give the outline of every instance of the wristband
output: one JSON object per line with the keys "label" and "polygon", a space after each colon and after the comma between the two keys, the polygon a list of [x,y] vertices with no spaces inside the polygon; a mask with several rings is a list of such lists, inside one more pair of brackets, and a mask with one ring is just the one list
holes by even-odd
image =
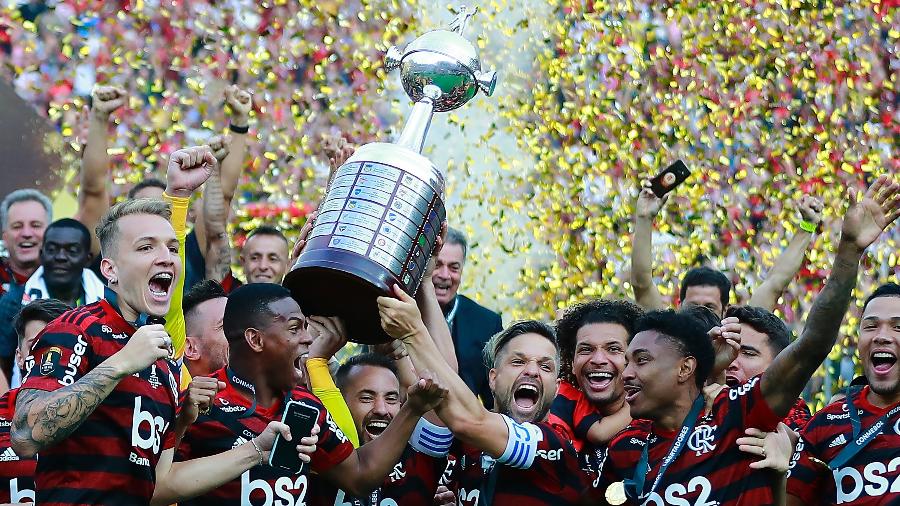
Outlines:
{"label": "wristband", "polygon": [[237,126],[233,124],[229,124],[229,130],[234,133],[241,134],[247,134],[249,131],[249,125],[241,126]]}
{"label": "wristband", "polygon": [[191,198],[172,196],[164,192],[163,195],[163,199],[171,204],[172,208],[172,215],[170,221],[176,232],[183,232],[186,227],[186,221]]}
{"label": "wristband", "polygon": [[817,224],[805,220],[801,220],[798,224],[799,228],[803,230],[812,234],[817,232]]}

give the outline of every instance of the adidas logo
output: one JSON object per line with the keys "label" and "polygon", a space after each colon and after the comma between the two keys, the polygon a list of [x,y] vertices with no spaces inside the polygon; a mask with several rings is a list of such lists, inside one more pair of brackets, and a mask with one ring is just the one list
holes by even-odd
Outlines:
{"label": "adidas logo", "polygon": [[239,436],[235,441],[232,447],[232,448],[236,448],[248,442],[248,440],[243,437]]}
{"label": "adidas logo", "polygon": [[15,453],[11,447],[7,447],[0,456],[0,462],[16,461],[20,460],[16,453]]}
{"label": "adidas logo", "polygon": [[831,442],[828,446],[830,448],[846,444],[847,442],[846,438],[845,438],[844,434],[841,434],[833,440]]}

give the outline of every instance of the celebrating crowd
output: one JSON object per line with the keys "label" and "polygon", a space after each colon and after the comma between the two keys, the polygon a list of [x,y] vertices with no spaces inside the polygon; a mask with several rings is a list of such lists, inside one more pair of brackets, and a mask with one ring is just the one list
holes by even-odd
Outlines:
{"label": "celebrating crowd", "polygon": [[[371,337],[347,335],[352,323],[333,316],[306,314],[281,282],[303,251],[318,214],[312,210],[297,231],[257,222],[238,240],[228,228],[242,180],[269,151],[249,130],[281,132],[286,118],[256,114],[260,92],[210,75],[224,98],[218,109],[174,122],[139,141],[169,146],[137,161],[166,167],[125,185],[115,174],[120,160],[110,148],[121,136],[186,98],[175,93],[143,93],[135,109],[133,84],[88,68],[79,74],[92,98],[79,127],[84,131],[76,215],[54,219],[52,201],[36,189],[17,189],[0,201],[0,224],[7,255],[0,264],[0,452],[0,504],[191,504],[363,506],[714,505],[880,505],[900,502],[900,288],[896,282],[877,283],[859,267],[898,230],[900,183],[892,166],[875,167],[864,188],[852,188],[829,205],[842,210],[828,225],[840,233],[829,247],[824,285],[815,288],[802,281],[805,257],[823,223],[825,203],[808,192],[798,202],[793,232],[765,274],[737,298],[732,280],[757,278],[704,265],[666,274],[679,279],[674,308],[652,274],[658,216],[685,186],[661,195],[649,180],[633,188],[629,233],[621,233],[631,255],[627,280],[610,290],[623,297],[580,298],[544,318],[503,323],[499,315],[458,292],[470,250],[459,223],[446,224],[414,297],[395,286],[375,302],[389,342],[365,347],[347,343]],[[853,327],[862,371],[814,413],[800,396],[842,335],[842,322],[856,303],[863,308]],[[216,25],[230,3],[208,2],[205,19],[175,7],[176,16],[151,26],[164,36],[146,50],[160,59],[189,19],[193,31]],[[300,19],[290,2],[276,2],[270,13],[249,23],[261,33],[281,33],[281,19]],[[314,153],[336,171],[354,150],[340,140],[323,143]],[[785,320],[773,313],[785,293],[808,291],[813,299]],[[228,131],[187,148],[191,126],[214,124],[214,117],[228,120],[209,129]],[[29,22],[48,24],[44,2],[28,2],[18,15]],[[39,80],[54,73],[52,29],[41,43],[48,66],[31,77]],[[308,431],[292,433],[291,412],[308,415]],[[40,103],[39,87],[16,81],[21,95]],[[33,58],[9,45],[9,58]],[[132,78],[152,81],[143,67]]]}

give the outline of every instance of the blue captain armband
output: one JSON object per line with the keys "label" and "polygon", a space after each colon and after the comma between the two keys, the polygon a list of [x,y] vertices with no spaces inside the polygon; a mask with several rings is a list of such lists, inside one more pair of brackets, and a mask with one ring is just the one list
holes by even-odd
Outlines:
{"label": "blue captain armband", "polygon": [[423,417],[420,418],[410,439],[410,444],[414,450],[429,456],[437,458],[445,457],[448,454],[454,438],[452,433],[448,428],[432,424]]}
{"label": "blue captain armband", "polygon": [[509,466],[522,469],[527,469],[531,467],[537,452],[538,443],[543,439],[543,434],[540,428],[531,423],[526,423],[520,424],[505,415],[501,415],[507,425],[509,434],[507,446],[504,452],[497,460],[498,463]]}

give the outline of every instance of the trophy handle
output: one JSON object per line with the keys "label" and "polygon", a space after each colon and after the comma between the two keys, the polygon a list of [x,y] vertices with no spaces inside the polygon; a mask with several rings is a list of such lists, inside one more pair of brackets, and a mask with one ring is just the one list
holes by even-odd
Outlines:
{"label": "trophy handle", "polygon": [[423,92],[424,96],[413,106],[411,115],[407,121],[399,138],[396,144],[407,148],[417,153],[421,153],[428,130],[433,116],[434,108],[434,101],[438,99],[442,94],[441,89],[437,86],[430,84],[423,87]]}
{"label": "trophy handle", "polygon": [[403,55],[399,48],[395,46],[391,46],[388,50],[385,56],[384,63],[384,67],[387,72],[391,72],[400,66]]}
{"label": "trophy handle", "polygon": [[494,71],[485,72],[477,71],[475,75],[478,86],[486,96],[491,96],[493,93],[497,83],[497,73]]}

